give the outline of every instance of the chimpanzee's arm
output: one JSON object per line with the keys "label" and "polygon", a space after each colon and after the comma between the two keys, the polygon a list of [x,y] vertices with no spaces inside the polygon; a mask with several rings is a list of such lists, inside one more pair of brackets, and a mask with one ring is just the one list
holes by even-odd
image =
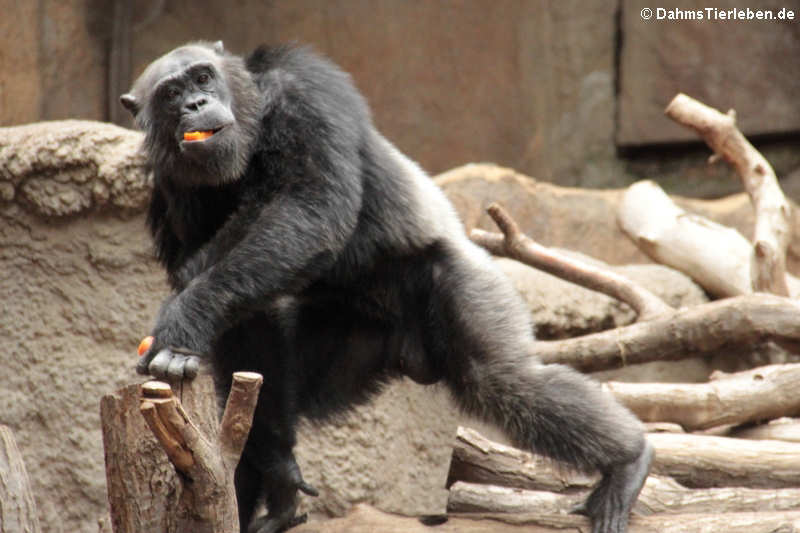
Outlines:
{"label": "chimpanzee's arm", "polygon": [[[190,259],[189,267],[201,270],[178,294],[166,301],[160,312],[152,334],[155,338],[154,344],[136,368],[141,372],[158,376],[166,374],[175,354],[169,352],[157,359],[158,352],[184,351],[199,355],[208,354],[214,339],[236,322],[245,310],[278,294],[299,291],[334,262],[355,228],[361,204],[361,181],[357,174],[330,173],[307,176],[294,187],[288,187],[260,208],[255,218],[251,213],[236,213],[201,251],[201,256]],[[173,362],[168,374],[184,373],[178,362]],[[190,265],[200,265],[211,258],[216,258],[205,268]]]}

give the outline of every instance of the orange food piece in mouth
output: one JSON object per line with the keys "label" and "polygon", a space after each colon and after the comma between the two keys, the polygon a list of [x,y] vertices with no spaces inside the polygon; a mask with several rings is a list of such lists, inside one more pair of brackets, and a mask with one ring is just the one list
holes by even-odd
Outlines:
{"label": "orange food piece in mouth", "polygon": [[188,141],[192,141],[205,140],[213,135],[213,131],[191,131],[184,133],[184,140]]}
{"label": "orange food piece in mouth", "polygon": [[141,342],[138,347],[138,355],[141,356],[149,350],[154,340],[154,336],[146,336]]}

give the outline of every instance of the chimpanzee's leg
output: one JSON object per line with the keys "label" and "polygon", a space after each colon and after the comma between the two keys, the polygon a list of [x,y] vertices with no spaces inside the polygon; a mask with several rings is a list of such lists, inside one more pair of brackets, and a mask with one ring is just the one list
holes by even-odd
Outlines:
{"label": "chimpanzee's leg", "polygon": [[445,380],[457,401],[465,411],[502,429],[515,445],[564,462],[583,471],[599,470],[603,477],[580,511],[592,519],[594,533],[622,533],[626,530],[629,512],[648,474],[653,452],[644,437],[641,423],[593,381],[570,368],[560,365],[544,365],[530,354],[534,340],[527,310],[507,279],[476,251],[465,255],[462,250],[456,250],[453,258],[443,261],[434,294],[441,324],[446,325],[440,332],[447,346]]}
{"label": "chimpanzee's leg", "polygon": [[[255,477],[260,478],[260,486],[251,485],[247,487],[239,483],[242,479],[237,477],[237,496],[242,490],[255,489],[264,497],[268,513],[254,520],[245,516],[240,505],[240,518],[243,524],[250,523],[247,533],[274,533],[283,531],[305,521],[305,515],[297,516],[296,513],[299,501],[298,490],[313,496],[318,496],[317,491],[304,482],[291,449],[274,448],[267,456],[263,447],[253,451],[258,455],[247,466],[257,473]],[[254,456],[249,452],[237,470],[237,476],[242,469],[242,463]]]}
{"label": "chimpanzee's leg", "polygon": [[[242,523],[242,530],[251,533],[276,533],[304,521],[305,516],[296,516],[299,491],[316,497],[317,491],[304,481],[293,453],[299,416],[321,421],[366,400],[380,388],[378,383],[385,370],[386,322],[377,318],[373,319],[356,309],[352,298],[333,293],[317,295],[306,300],[287,299],[277,305],[259,321],[251,321],[236,344],[247,353],[258,354],[255,361],[237,361],[237,367],[251,369],[262,373],[264,379],[247,445],[237,473],[240,494],[260,482],[260,493],[267,508],[267,515]],[[241,494],[240,515],[245,519],[253,514],[252,508],[259,500],[250,494]],[[264,346],[264,338],[269,339],[269,346]],[[251,508],[242,510],[243,503]],[[255,330],[259,336],[249,336]]]}
{"label": "chimpanzee's leg", "polygon": [[[296,440],[295,434],[298,417],[292,353],[292,319],[291,306],[277,306],[264,312],[255,314],[225,333],[216,345],[215,372],[218,378],[218,390],[222,398],[227,397],[232,373],[239,370],[258,371],[264,379],[259,395],[248,440],[236,471],[235,481],[240,520],[241,533],[275,533],[296,524],[297,490],[315,494],[315,490],[304,483],[292,451]],[[260,503],[266,503],[268,515],[256,518],[255,511]]]}

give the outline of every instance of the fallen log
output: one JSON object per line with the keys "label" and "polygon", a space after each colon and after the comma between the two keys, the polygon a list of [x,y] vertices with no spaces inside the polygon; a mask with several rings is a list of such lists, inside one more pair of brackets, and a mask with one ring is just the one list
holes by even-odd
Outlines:
{"label": "fallen log", "polygon": [[[633,184],[624,192],[617,214],[619,226],[632,240],[638,248],[658,263],[672,267],[688,275],[712,295],[720,298],[753,293],[754,273],[750,263],[754,253],[752,244],[738,231],[682,209],[655,182],[645,180]],[[800,280],[787,273],[783,276],[790,295],[797,296],[800,292]]]}
{"label": "fallen log", "polygon": [[573,492],[582,491],[591,487],[597,482],[600,476],[583,474],[570,469],[560,468],[552,461],[517,448],[489,440],[474,429],[463,427],[458,427],[446,485],[448,488],[457,481],[519,488],[539,491],[562,492]]}
{"label": "fallen log", "polygon": [[566,514],[577,505],[584,501],[588,492],[565,494],[554,492],[530,490],[501,486],[480,484],[457,481],[449,489],[447,507],[447,513],[506,513],[513,514],[528,513],[551,514]]}
{"label": "fallen log", "polygon": [[735,428],[730,432],[730,437],[758,440],[779,440],[793,442],[800,442],[800,420],[793,418],[781,418],[765,424]]}
{"label": "fallen log", "polygon": [[648,438],[657,450],[651,473],[671,477],[686,487],[699,488],[734,486],[757,488],[777,488],[800,487],[800,445],[791,442],[750,440],[713,436],[663,433],[659,434],[649,434]]}
{"label": "fallen log", "polygon": [[[359,503],[346,516],[321,522],[311,522],[292,529],[292,533],[429,533],[433,531],[440,533],[562,533],[569,531],[588,533],[591,529],[587,518],[574,515],[461,514],[430,518],[425,520],[389,514]],[[800,512],[785,512],[729,513],[721,515],[701,514],[675,515],[632,516],[629,526],[628,533],[703,533],[713,531],[723,531],[727,533],[760,533],[791,532],[800,530]],[[425,523],[437,524],[434,529]]]}
{"label": "fallen log", "polygon": [[794,341],[800,339],[800,302],[782,297],[760,293],[721,300],[677,311],[673,314],[603,332],[557,341],[537,341],[532,344],[530,353],[539,357],[546,363],[563,363],[584,372],[588,372],[659,360],[676,360],[714,351],[730,345],[745,345],[765,340]]}
{"label": "fallen log", "polygon": [[[800,488],[758,489],[735,487],[700,489],[689,489],[668,478],[649,476],[632,511],[641,515],[649,515],[661,513],[678,514],[698,513],[717,514],[735,512],[758,512],[800,510]],[[447,509],[451,513],[527,513],[550,514],[567,513],[588,496],[588,490],[583,493],[567,494],[470,483],[458,481],[450,487]]]}
{"label": "fallen log", "polygon": [[800,364],[786,364],[766,366],[733,374],[714,373],[708,383],[695,384],[607,382],[603,386],[619,401],[631,410],[644,422],[671,422],[679,424],[688,431],[706,429],[729,424],[736,425],[800,414],[800,395],[795,394],[800,387]]}
{"label": "fallen log", "polygon": [[[741,487],[770,489],[800,487],[800,445],[791,442],[771,441],[758,441],[692,434],[659,433],[646,435],[656,450],[651,474],[670,477],[688,488]],[[447,481],[448,488],[458,481],[534,490],[569,493],[586,490],[596,482],[598,476],[575,473],[531,453],[488,440],[472,429],[458,428]]]}

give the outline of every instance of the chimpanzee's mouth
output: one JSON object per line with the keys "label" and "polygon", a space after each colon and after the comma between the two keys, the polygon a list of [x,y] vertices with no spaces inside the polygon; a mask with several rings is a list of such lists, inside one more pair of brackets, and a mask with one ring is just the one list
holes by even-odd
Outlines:
{"label": "chimpanzee's mouth", "polygon": [[208,130],[198,130],[188,131],[184,132],[183,136],[183,140],[189,142],[193,142],[204,141],[210,138],[215,134],[222,130],[222,127]]}

